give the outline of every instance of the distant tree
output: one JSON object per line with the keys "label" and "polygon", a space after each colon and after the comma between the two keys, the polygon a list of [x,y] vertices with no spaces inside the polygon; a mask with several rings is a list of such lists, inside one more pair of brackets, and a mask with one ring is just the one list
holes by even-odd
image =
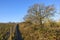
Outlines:
{"label": "distant tree", "polygon": [[54,15],[55,11],[55,9],[54,5],[45,6],[44,4],[35,4],[28,9],[28,14],[24,17],[25,21],[30,21],[30,22],[38,24],[39,24],[42,28],[43,24],[44,19],[49,18]]}

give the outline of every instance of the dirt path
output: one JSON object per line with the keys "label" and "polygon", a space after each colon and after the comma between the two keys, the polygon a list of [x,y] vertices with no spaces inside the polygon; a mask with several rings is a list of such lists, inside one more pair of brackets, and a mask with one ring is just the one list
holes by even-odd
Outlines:
{"label": "dirt path", "polygon": [[17,24],[15,32],[15,35],[14,40],[23,40],[19,29],[19,25]]}

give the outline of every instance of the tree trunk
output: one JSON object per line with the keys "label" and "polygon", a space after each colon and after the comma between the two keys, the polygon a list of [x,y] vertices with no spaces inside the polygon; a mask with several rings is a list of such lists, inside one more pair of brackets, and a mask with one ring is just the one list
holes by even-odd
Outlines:
{"label": "tree trunk", "polygon": [[40,28],[43,28],[42,18],[40,18]]}

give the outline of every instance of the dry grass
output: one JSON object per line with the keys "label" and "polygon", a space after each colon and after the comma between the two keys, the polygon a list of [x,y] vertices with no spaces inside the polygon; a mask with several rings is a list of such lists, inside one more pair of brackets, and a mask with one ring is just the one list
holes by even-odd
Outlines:
{"label": "dry grass", "polygon": [[[22,34],[22,38],[23,36],[24,40],[60,40],[60,27],[56,27],[46,26],[45,24],[45,28],[44,26],[42,30],[39,25],[35,25],[31,23],[25,22],[19,24],[20,26],[20,31]],[[52,23],[52,25],[53,25],[53,24]],[[59,25],[58,24],[58,26],[59,26]]]}
{"label": "dry grass", "polygon": [[[54,24],[53,26],[53,23],[51,27],[51,24],[45,23],[43,29],[40,28],[40,25],[36,25],[29,22],[21,22],[23,23],[19,23],[19,29],[21,33],[24,40],[60,40],[60,27],[59,23]],[[3,39],[4,36],[2,36],[8,32],[10,32],[9,36],[10,35],[8,38],[8,40],[12,40],[15,39],[14,35],[15,36],[14,34],[16,29],[15,30],[16,24],[7,24],[9,23],[5,24],[6,23],[2,24],[1,22],[0,27],[0,31],[1,29],[0,34],[0,40],[4,40]],[[7,34],[5,37],[8,36]],[[12,38],[13,38],[14,39],[12,39]]]}

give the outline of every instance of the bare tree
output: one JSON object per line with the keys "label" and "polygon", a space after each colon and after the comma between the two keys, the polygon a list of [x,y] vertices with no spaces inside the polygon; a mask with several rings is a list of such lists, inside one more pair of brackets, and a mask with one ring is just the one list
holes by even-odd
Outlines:
{"label": "bare tree", "polygon": [[29,21],[34,23],[38,23],[37,24],[39,23],[41,26],[42,27],[43,26],[43,22],[45,18],[49,18],[54,15],[55,11],[54,5],[45,6],[44,4],[35,4],[28,9],[28,13],[25,17],[25,19],[24,17],[25,21]]}

